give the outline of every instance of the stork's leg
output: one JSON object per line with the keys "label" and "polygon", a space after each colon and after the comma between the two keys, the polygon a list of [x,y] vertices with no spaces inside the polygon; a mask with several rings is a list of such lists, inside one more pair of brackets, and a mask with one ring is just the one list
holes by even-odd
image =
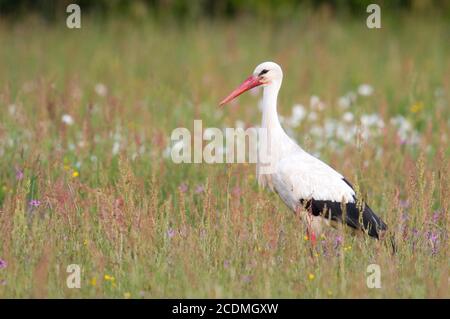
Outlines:
{"label": "stork's leg", "polygon": [[316,245],[317,240],[317,236],[321,229],[320,220],[318,220],[318,217],[314,216],[309,212],[302,207],[301,206],[296,208],[296,215],[298,215],[304,223],[306,226],[306,231],[309,241],[311,244],[311,254],[314,256],[313,251]]}

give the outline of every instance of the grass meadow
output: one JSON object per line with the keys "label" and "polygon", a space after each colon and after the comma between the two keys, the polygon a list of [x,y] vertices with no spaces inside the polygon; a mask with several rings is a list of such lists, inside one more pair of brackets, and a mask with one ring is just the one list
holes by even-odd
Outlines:
{"label": "grass meadow", "polygon": [[[382,29],[372,30],[365,27],[365,18],[334,17],[322,11],[282,22],[245,18],[228,21],[201,21],[178,24],[126,19],[101,20],[83,16],[81,30],[66,29],[64,20],[48,24],[32,17],[16,23],[0,22],[0,298],[156,298],[160,297],[237,298],[449,298],[448,234],[450,195],[450,21],[438,16],[382,15]],[[260,95],[245,94],[233,105],[220,109],[217,103],[249,75],[256,65],[268,59],[280,63],[285,73],[278,109],[287,131],[308,151],[316,155],[346,176],[374,209],[386,221],[399,249],[394,256],[388,244],[363,237],[353,237],[343,229],[329,229],[318,241],[313,257],[303,224],[284,205],[276,194],[257,188],[254,164],[174,164],[169,156],[171,131],[178,126],[192,129],[194,119],[203,119],[203,127],[259,126],[261,114],[257,107]],[[381,272],[381,289],[369,289],[366,284],[368,264],[379,264]],[[67,288],[67,265],[81,265],[81,289]]]}

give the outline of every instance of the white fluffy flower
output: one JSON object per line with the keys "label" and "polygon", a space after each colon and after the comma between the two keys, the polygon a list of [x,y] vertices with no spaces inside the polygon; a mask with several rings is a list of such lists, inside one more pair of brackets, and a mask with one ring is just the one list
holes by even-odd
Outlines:
{"label": "white fluffy flower", "polygon": [[349,112],[345,112],[342,117],[342,119],[346,122],[352,122],[354,119],[354,117],[353,113]]}
{"label": "white fluffy flower", "polygon": [[373,94],[374,90],[372,86],[368,84],[361,84],[358,88],[358,93],[362,96],[369,96]]}
{"label": "white fluffy flower", "polygon": [[102,83],[97,83],[95,86],[95,91],[98,95],[104,97],[102,96],[106,96],[108,90],[107,89],[106,85],[105,85]]}
{"label": "white fluffy flower", "polygon": [[290,125],[296,128],[305,117],[306,115],[306,111],[304,106],[300,104],[297,104],[292,107],[292,114],[289,120]]}
{"label": "white fluffy flower", "polygon": [[314,95],[310,97],[310,105],[311,109],[319,111],[322,111],[325,107],[324,103],[322,102],[318,96]]}
{"label": "white fluffy flower", "polygon": [[71,115],[67,114],[64,114],[61,119],[64,124],[68,125],[72,125],[74,124],[74,120]]}

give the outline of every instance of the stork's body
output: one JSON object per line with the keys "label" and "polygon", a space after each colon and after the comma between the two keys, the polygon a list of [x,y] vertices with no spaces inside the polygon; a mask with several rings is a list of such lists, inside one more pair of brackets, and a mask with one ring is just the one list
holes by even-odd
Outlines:
{"label": "stork's body", "polygon": [[283,76],[281,68],[274,62],[264,62],[257,67],[252,75],[220,104],[224,104],[251,88],[260,85],[264,86],[263,95],[263,103],[262,128],[266,130],[268,138],[270,151],[270,170],[263,170],[267,163],[258,163],[257,167],[258,183],[278,193],[283,202],[293,211],[299,214],[306,224],[313,238],[321,232],[323,224],[342,222],[356,230],[364,230],[372,237],[379,238],[380,234],[388,227],[366,204],[358,203],[354,189],[351,185],[342,175],[320,160],[304,151],[300,146],[285,133],[279,121],[277,111],[277,99]]}

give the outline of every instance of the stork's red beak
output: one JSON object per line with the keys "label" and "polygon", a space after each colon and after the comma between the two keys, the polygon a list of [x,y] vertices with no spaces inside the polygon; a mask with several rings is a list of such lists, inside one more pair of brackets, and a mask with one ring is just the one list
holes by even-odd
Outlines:
{"label": "stork's red beak", "polygon": [[228,95],[225,99],[220,102],[220,106],[224,105],[243,93],[253,88],[262,84],[259,77],[253,75],[249,77],[243,82],[243,83]]}

